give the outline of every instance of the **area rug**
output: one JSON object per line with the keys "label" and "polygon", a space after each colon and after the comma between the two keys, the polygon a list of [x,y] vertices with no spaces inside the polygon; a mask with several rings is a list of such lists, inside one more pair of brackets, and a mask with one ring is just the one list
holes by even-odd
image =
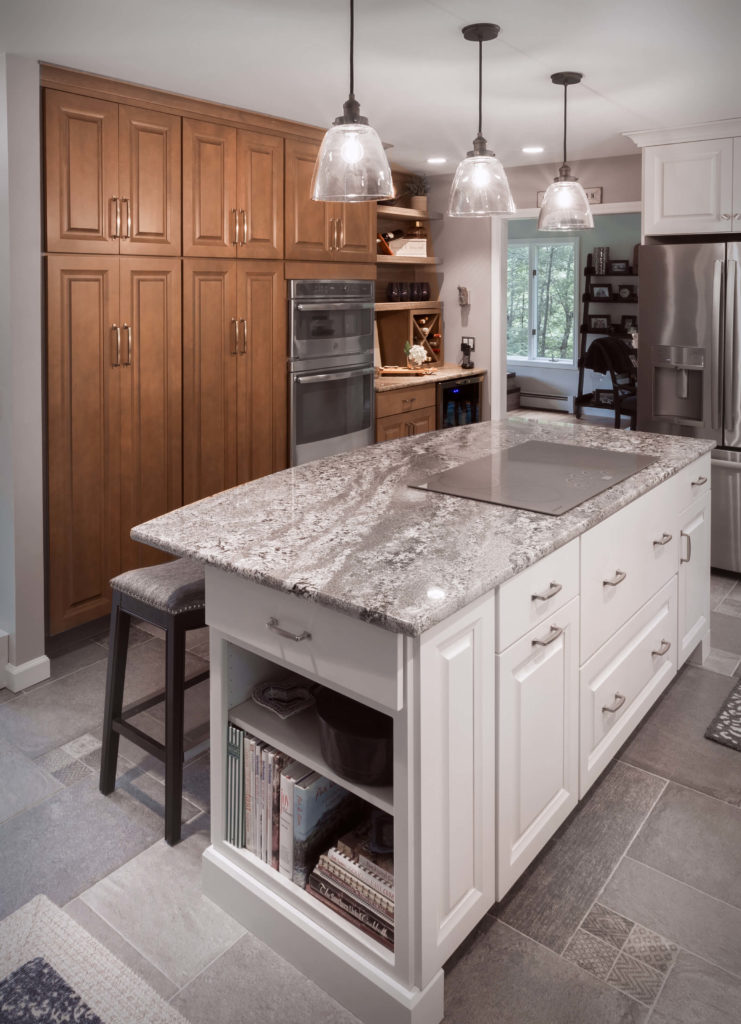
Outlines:
{"label": "area rug", "polygon": [[5,1024],[73,1024],[187,1024],[184,1018],[148,985],[46,897],[40,894],[0,923],[0,1020]]}
{"label": "area rug", "polygon": [[741,682],[738,682],[722,705],[720,710],[707,729],[704,735],[707,738],[741,752]]}

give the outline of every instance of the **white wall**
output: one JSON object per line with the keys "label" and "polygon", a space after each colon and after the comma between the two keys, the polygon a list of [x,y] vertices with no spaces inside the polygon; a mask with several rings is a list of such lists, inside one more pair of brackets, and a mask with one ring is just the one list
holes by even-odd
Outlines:
{"label": "white wall", "polygon": [[[626,156],[575,161],[571,162],[572,174],[577,177],[584,187],[602,187],[602,204],[641,201],[641,153]],[[535,208],[537,204],[537,191],[544,191],[558,174],[558,164],[533,164],[506,168],[508,179],[516,207],[520,209]]]}

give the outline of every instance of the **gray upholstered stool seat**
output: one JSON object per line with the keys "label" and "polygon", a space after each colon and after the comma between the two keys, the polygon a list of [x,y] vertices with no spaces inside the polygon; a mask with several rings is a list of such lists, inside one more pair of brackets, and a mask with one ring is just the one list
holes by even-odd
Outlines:
{"label": "gray upholstered stool seat", "polygon": [[[165,839],[172,846],[179,841],[181,828],[182,782],[184,750],[184,691],[209,676],[207,671],[185,680],[185,632],[205,625],[205,599],[204,572],[201,564],[183,558],[164,564],[128,571],[110,580],[113,593],[99,788],[104,795],[114,792],[120,734],[165,763]],[[166,653],[165,686],[163,691],[123,708],[123,693],[130,623],[133,616],[151,623],[165,630]],[[160,743],[128,720],[163,700],[165,704],[165,743]]]}

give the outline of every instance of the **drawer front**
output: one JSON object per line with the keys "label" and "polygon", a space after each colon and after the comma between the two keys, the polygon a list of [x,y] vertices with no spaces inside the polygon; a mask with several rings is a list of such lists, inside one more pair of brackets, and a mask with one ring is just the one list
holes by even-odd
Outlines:
{"label": "drawer front", "polygon": [[673,480],[676,498],[676,508],[680,511],[685,509],[700,497],[709,494],[711,485],[711,457],[709,452],[679,472]]}
{"label": "drawer front", "polygon": [[679,545],[673,485],[671,479],[650,491],[586,533],[582,537],[581,560],[581,659],[582,664],[654,594],[676,573]]}
{"label": "drawer front", "polygon": [[580,746],[580,798],[584,795],[649,708],[675,675],[677,670],[677,582],[675,577],[638,611],[582,668],[580,674],[581,701]]}
{"label": "drawer front", "polygon": [[376,417],[405,413],[436,405],[436,384],[426,384],[392,390],[387,392],[378,392],[375,397]]}
{"label": "drawer front", "polygon": [[551,615],[578,594],[579,580],[579,540],[575,539],[526,569],[498,588],[496,604],[496,649],[498,653],[502,651],[526,632],[545,621]]}
{"label": "drawer front", "polygon": [[267,659],[318,682],[327,681],[337,690],[384,711],[401,709],[403,696],[403,637],[302,598],[259,585],[236,575],[206,566],[206,617],[209,624]]}

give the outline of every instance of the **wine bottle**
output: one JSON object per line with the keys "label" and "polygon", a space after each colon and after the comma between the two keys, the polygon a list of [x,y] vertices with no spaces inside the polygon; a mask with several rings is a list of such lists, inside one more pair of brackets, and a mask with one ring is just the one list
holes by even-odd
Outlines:
{"label": "wine bottle", "polygon": [[397,229],[392,231],[386,232],[382,232],[381,234],[383,238],[387,243],[398,238],[402,237],[404,233],[403,229]]}

